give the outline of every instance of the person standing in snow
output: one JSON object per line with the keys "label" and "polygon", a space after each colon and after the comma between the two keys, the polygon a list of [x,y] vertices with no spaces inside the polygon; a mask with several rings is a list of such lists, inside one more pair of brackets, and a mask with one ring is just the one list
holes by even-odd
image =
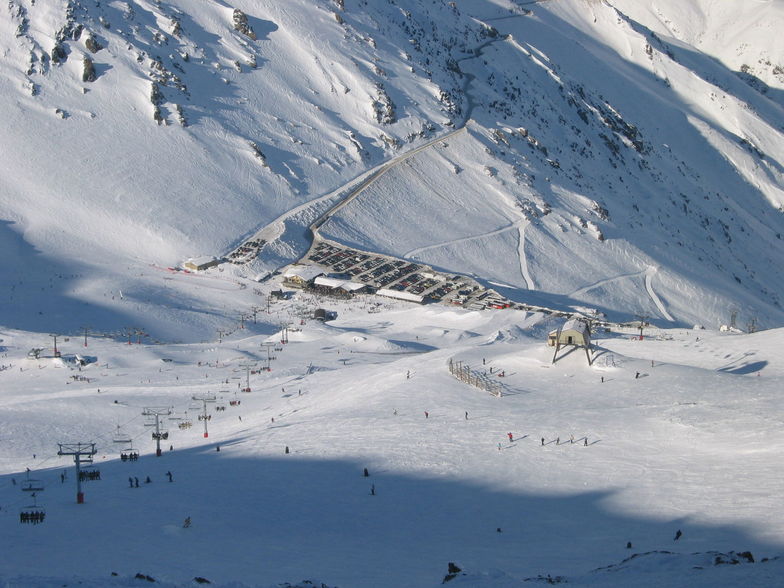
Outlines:
{"label": "person standing in snow", "polygon": [[428,411],[424,411],[425,418],[427,419],[429,418],[429,414]]}
{"label": "person standing in snow", "polygon": [[508,433],[508,438],[511,444],[512,441],[513,443],[513,433],[511,432]]}

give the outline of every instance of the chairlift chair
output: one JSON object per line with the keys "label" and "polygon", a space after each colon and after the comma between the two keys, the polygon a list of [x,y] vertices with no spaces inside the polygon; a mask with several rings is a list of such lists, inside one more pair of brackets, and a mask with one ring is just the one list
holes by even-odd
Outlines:
{"label": "chairlift chair", "polygon": [[43,483],[41,480],[27,478],[22,484],[21,490],[27,492],[39,492],[45,490]]}
{"label": "chairlift chair", "polygon": [[89,481],[100,480],[100,470],[95,467],[88,467],[90,468],[81,469],[79,472],[82,481]]}
{"label": "chairlift chair", "polygon": [[118,444],[126,445],[132,442],[132,439],[126,434],[122,432],[120,427],[118,424],[117,430],[113,438],[113,443]]}

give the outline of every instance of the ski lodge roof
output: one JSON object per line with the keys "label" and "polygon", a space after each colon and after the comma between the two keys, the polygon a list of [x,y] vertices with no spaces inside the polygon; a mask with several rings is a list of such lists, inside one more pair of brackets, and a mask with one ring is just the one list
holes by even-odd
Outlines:
{"label": "ski lodge roof", "polygon": [[294,279],[303,282],[309,282],[324,273],[322,269],[312,265],[306,265],[296,264],[290,266],[283,274],[284,279],[290,280]]}
{"label": "ski lodge roof", "polygon": [[322,276],[317,276],[314,281],[315,285],[321,286],[333,289],[341,289],[351,293],[366,288],[366,284]]}
{"label": "ski lodge roof", "polygon": [[393,290],[393,289],[382,288],[376,291],[376,294],[379,295],[394,298],[413,302],[420,303],[420,304],[424,302],[424,296],[419,295],[404,291]]}

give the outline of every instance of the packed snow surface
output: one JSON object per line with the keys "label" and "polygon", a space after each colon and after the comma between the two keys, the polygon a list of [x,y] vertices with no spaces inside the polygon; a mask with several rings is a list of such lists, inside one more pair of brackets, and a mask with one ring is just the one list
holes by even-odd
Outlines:
{"label": "packed snow surface", "polygon": [[[463,585],[501,586],[538,575],[565,576],[578,585],[617,585],[617,577],[644,584],[732,585],[739,576],[764,586],[779,563],[758,561],[780,555],[783,514],[778,494],[783,463],[774,441],[780,427],[781,331],[740,334],[648,327],[641,342],[636,329],[595,332],[591,366],[581,348],[562,349],[555,364],[545,336],[560,321],[518,311],[473,311],[393,302],[370,296],[348,301],[320,300],[299,293],[289,300],[276,302],[216,342],[173,344],[115,340],[92,336],[57,339],[61,358],[53,358],[52,338],[13,330],[2,331],[2,427],[5,450],[0,461],[0,532],[6,552],[0,576],[16,585],[49,585],[46,578],[121,579],[141,573],[178,586],[199,575],[221,585],[265,586],[310,578],[334,586],[436,586],[452,561],[464,569]],[[73,460],[57,455],[60,443],[95,443],[100,480],[84,481],[85,504],[76,504]],[[496,397],[449,375],[450,359],[499,379],[504,396]],[[161,424],[169,433],[157,458],[145,409],[170,407]],[[749,551],[758,562],[738,569],[714,565],[716,554]],[[47,509],[43,524],[19,524],[19,512],[34,503]],[[338,315],[326,324],[305,317],[318,303]],[[141,456],[137,462],[117,459],[132,446]],[[46,488],[34,497],[22,490],[28,482]],[[43,348],[37,360],[26,355],[34,347]],[[112,442],[117,434],[133,441]]]}

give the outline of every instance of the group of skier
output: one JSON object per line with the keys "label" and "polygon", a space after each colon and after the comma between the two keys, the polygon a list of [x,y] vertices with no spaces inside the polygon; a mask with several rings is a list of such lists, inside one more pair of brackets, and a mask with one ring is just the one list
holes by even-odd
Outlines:
{"label": "group of skier", "polygon": [[26,523],[37,524],[43,522],[45,517],[45,511],[35,510],[37,511],[24,511],[20,513],[20,523]]}

